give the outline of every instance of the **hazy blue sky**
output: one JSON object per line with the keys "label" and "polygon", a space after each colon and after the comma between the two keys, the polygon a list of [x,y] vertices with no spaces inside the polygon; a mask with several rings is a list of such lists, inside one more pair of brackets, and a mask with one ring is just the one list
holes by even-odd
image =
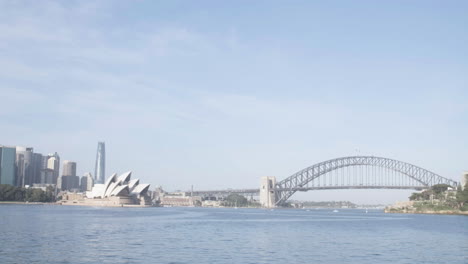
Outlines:
{"label": "hazy blue sky", "polygon": [[[458,181],[468,167],[468,1],[230,1],[41,1],[0,1],[0,144],[30,146],[40,153],[59,152],[61,158],[77,161],[79,174],[93,170],[97,141],[105,141],[107,150],[107,173],[133,170],[134,177],[169,190],[190,188],[191,183],[197,189],[257,187],[261,176],[275,176],[282,179],[307,166],[336,157],[359,154],[384,156],[412,163]],[[301,194],[292,198],[300,199],[365,201],[371,195],[373,203],[407,199],[408,191],[333,191]]]}

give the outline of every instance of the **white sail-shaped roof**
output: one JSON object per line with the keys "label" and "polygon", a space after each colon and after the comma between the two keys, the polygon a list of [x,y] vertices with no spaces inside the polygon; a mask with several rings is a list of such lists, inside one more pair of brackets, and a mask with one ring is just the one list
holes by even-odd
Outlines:
{"label": "white sail-shaped roof", "polygon": [[114,182],[115,182],[116,176],[117,174],[115,173],[111,175],[106,181],[104,185],[103,192],[101,197],[105,197],[105,195],[110,184]]}
{"label": "white sail-shaped roof", "polygon": [[119,186],[119,182],[114,182],[110,184],[110,185],[107,189],[105,193],[105,197],[106,197],[110,196],[113,191]]}
{"label": "white sail-shaped roof", "polygon": [[124,173],[118,177],[117,182],[123,183],[126,182],[130,181],[131,175],[131,173],[133,172],[129,171]]}
{"label": "white sail-shaped roof", "polygon": [[131,193],[133,195],[142,195],[146,193],[148,191],[150,184],[140,184],[135,187]]}
{"label": "white sail-shaped roof", "polygon": [[87,193],[87,198],[104,198],[114,196],[126,196],[130,195],[135,196],[141,196],[146,194],[149,188],[150,184],[138,184],[140,183],[139,179],[131,179],[131,173],[133,172],[129,171],[124,173],[117,177],[116,173],[112,174],[106,181],[105,184],[97,184],[93,187],[92,191]]}
{"label": "white sail-shaped roof", "polygon": [[128,187],[127,185],[124,185],[116,187],[112,193],[111,192],[110,196],[121,196],[128,195],[129,193]]}
{"label": "white sail-shaped roof", "polygon": [[138,186],[139,182],[139,179],[132,179],[128,184],[130,192],[134,190],[133,189],[137,186]]}

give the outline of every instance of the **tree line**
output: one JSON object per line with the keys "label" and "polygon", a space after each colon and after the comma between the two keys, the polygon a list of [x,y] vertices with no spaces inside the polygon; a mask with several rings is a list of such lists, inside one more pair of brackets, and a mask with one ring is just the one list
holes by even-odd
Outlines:
{"label": "tree line", "polygon": [[47,187],[46,192],[41,189],[16,187],[11,185],[0,184],[0,201],[4,201],[27,202],[54,202],[55,200],[54,190],[52,186]]}
{"label": "tree line", "polygon": [[433,186],[429,189],[419,193],[414,193],[408,198],[412,201],[429,201],[431,198],[440,200],[445,202],[446,204],[461,210],[468,210],[468,182],[463,189],[459,186],[457,190],[453,200],[449,199],[445,194],[445,193],[451,185],[442,184],[438,184]]}

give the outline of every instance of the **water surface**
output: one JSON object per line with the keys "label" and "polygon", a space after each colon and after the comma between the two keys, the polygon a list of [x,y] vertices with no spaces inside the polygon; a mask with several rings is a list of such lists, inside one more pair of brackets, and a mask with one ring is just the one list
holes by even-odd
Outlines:
{"label": "water surface", "polygon": [[198,208],[109,208],[44,205],[0,205],[0,263],[283,263],[464,263],[468,263],[468,216],[434,215],[385,214],[381,211],[371,210],[366,214],[364,210],[340,210],[336,214],[330,210],[285,210]]}

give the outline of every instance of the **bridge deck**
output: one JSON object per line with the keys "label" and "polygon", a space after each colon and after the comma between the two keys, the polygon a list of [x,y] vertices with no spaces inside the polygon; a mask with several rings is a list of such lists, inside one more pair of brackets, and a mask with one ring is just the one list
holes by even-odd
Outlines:
{"label": "bridge deck", "polygon": [[[419,190],[427,189],[430,187],[418,186],[386,186],[364,185],[356,185],[354,186],[324,186],[306,187],[284,188],[276,188],[275,191],[299,191],[322,190],[333,190],[356,189],[396,189]],[[247,195],[258,195],[261,189],[228,189],[226,190],[213,190],[197,191],[193,191],[193,195],[199,196],[216,195],[242,194]]]}

